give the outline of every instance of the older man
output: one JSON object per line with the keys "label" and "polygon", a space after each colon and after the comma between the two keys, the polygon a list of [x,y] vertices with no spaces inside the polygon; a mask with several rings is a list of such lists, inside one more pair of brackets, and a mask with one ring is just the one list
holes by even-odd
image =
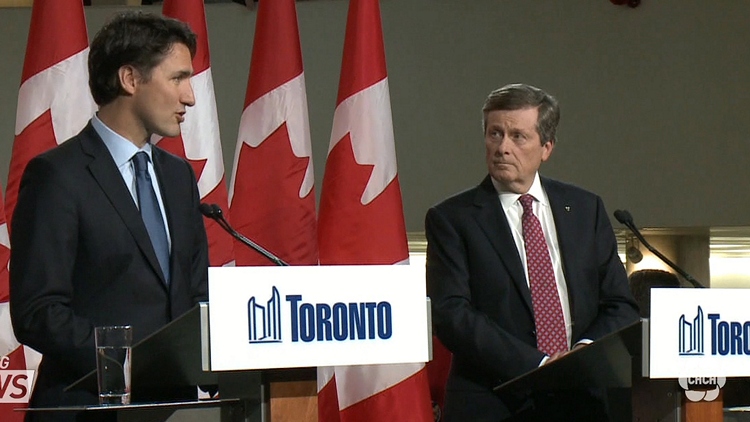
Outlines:
{"label": "older man", "polygon": [[601,199],[596,195],[574,186],[539,176],[539,167],[551,157],[555,145],[559,111],[557,101],[542,90],[528,85],[513,84],[491,92],[483,107],[484,136],[488,176],[476,187],[447,199],[429,210],[426,217],[428,294],[433,299],[433,317],[437,336],[454,354],[446,392],[445,421],[499,421],[529,408],[543,420],[607,420],[605,405],[584,392],[582,400],[567,394],[538,395],[512,403],[504,402],[492,393],[492,388],[568,353],[572,347],[589,343],[638,319],[637,307],[630,293],[624,268],[618,257],[616,240]]}

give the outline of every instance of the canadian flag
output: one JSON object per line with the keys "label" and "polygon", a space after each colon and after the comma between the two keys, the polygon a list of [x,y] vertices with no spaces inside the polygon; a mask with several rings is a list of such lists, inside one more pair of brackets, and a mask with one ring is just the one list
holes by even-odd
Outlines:
{"label": "canadian flag", "polygon": [[[319,233],[320,264],[324,265],[339,264],[395,264],[408,262],[408,250],[400,188],[398,180],[393,129],[379,6],[378,0],[350,0],[339,89],[320,202]],[[318,398],[319,420],[323,422],[340,421],[433,421],[426,369],[421,364],[412,364],[318,368]]]}
{"label": "canadian flag", "polygon": [[[23,412],[17,412],[12,409],[27,406],[24,402],[5,402],[11,400],[15,397],[22,397],[22,401],[28,401],[33,383],[33,378],[19,381],[15,376],[19,372],[9,372],[37,368],[40,355],[31,349],[20,345],[13,333],[9,311],[9,277],[8,268],[10,253],[9,238],[2,199],[2,195],[0,193],[0,354],[1,358],[0,363],[0,387],[0,421],[17,422],[23,421],[24,416]],[[18,381],[18,385],[13,384]]]}
{"label": "canadian flag", "polygon": [[[314,179],[304,73],[294,0],[262,0],[258,5],[256,28],[244,109],[241,118],[229,195],[231,222],[236,229],[285,261],[294,265],[317,265],[317,251]],[[265,258],[241,244],[235,248],[237,265],[272,265]]]}
{"label": "canadian flag", "polygon": [[[20,347],[12,332],[8,307],[8,287],[7,266],[9,249],[8,230],[16,203],[20,179],[28,161],[37,155],[63,142],[79,132],[97,109],[88,89],[87,59],[88,55],[88,39],[82,0],[34,0],[29,33],[19,93],[15,129],[6,196],[4,217],[0,226],[0,300],[0,356],[3,356],[0,366],[9,365],[3,369],[36,370],[42,355],[25,346]],[[26,406],[21,403],[9,403],[0,405],[0,421],[23,421],[23,412],[13,412],[12,408]]]}
{"label": "canadian flag", "polygon": [[82,0],[34,0],[32,14],[20,89],[19,90],[14,142],[11,156],[5,207],[7,217],[10,222],[15,207],[21,176],[28,162],[37,155],[63,142],[78,133],[86,124],[97,109],[89,92],[87,64],[88,52],[88,39]]}
{"label": "canadian flag", "polygon": [[[224,169],[219,127],[210,62],[208,36],[203,0],[165,0],[163,4],[163,14],[187,23],[197,35],[197,49],[192,62],[194,74],[190,81],[193,89],[196,105],[187,109],[185,120],[181,127],[181,136],[155,139],[160,147],[188,160],[195,173],[202,202],[219,205],[224,211],[228,212],[228,197],[224,174]],[[233,238],[213,220],[204,217],[209,246],[209,261],[212,266],[221,266],[234,263]]]}

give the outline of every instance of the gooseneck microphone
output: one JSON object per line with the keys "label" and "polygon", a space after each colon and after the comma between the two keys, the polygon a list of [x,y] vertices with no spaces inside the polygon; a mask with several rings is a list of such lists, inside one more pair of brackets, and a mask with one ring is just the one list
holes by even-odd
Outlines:
{"label": "gooseneck microphone", "polygon": [[213,220],[226,231],[236,239],[263,256],[278,266],[289,266],[289,264],[235,230],[227,221],[224,217],[221,208],[216,204],[211,204],[201,203],[199,207],[200,211],[204,216]]}
{"label": "gooseneck microphone", "polygon": [[694,288],[705,288],[705,286],[697,281],[689,274],[670,260],[665,256],[649,244],[635,225],[631,214],[626,210],[615,210],[614,215],[618,222],[619,222],[627,227],[646,248],[666,264],[677,272],[691,284]]}

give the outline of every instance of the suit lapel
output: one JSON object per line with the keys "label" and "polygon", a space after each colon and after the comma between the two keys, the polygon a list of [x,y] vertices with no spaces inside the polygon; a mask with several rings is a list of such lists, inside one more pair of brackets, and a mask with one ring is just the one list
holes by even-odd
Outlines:
{"label": "suit lapel", "polygon": [[152,155],[164,207],[171,242],[170,265],[176,248],[182,243],[179,238],[175,238],[180,234],[179,229],[180,223],[175,221],[175,214],[171,204],[181,203],[179,198],[177,198],[178,189],[173,188],[179,182],[172,177],[179,173],[175,171],[170,171],[168,161],[165,159],[167,152],[153,145],[152,150]]}
{"label": "suit lapel", "polygon": [[516,245],[500,201],[488,175],[479,186],[475,200],[475,204],[478,208],[478,212],[475,216],[477,223],[482,229],[498,254],[518,291],[523,298],[529,312],[533,315],[531,298],[525,274]]}
{"label": "suit lapel", "polygon": [[[575,297],[575,284],[569,275],[568,269],[570,264],[576,262],[570,258],[571,251],[575,248],[575,235],[573,231],[577,223],[577,217],[576,210],[574,205],[565,193],[565,188],[555,181],[541,177],[542,185],[549,199],[557,234],[558,243],[560,250],[562,270],[565,278],[568,291],[569,305],[571,312],[571,318],[574,319],[573,310],[575,309],[573,301]],[[575,332],[573,338],[575,338]]]}
{"label": "suit lapel", "polygon": [[81,145],[84,152],[92,158],[88,166],[90,172],[115,209],[134,238],[139,248],[146,257],[152,268],[164,282],[164,278],[151,242],[140,214],[127,187],[122,180],[122,176],[116,166],[109,152],[100,137],[89,123],[82,133]]}

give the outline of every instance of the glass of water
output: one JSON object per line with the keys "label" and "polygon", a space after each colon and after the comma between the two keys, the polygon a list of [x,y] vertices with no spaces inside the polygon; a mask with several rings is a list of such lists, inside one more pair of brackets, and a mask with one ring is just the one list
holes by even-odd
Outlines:
{"label": "glass of water", "polygon": [[95,328],[95,335],[97,370],[99,400],[101,405],[130,404],[131,390],[131,362],[132,340],[132,326],[105,326]]}

